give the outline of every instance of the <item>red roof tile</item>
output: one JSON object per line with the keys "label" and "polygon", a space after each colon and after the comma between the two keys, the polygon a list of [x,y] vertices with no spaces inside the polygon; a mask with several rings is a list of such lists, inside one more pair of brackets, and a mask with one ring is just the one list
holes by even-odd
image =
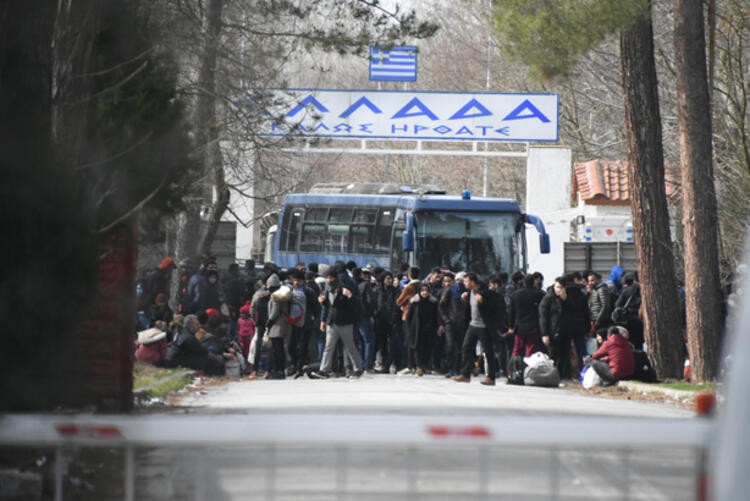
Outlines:
{"label": "red roof tile", "polygon": [[628,187],[627,162],[618,160],[593,160],[588,162],[574,163],[574,197],[580,193],[581,200],[590,205],[628,205],[630,200]]}

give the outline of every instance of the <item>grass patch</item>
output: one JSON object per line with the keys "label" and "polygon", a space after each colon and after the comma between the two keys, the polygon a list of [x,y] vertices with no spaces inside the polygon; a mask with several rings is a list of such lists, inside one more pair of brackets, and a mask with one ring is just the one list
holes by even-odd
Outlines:
{"label": "grass patch", "polygon": [[156,367],[150,364],[141,362],[135,362],[133,374],[134,379],[133,386],[134,391],[144,391],[147,397],[162,397],[169,393],[179,390],[188,384],[192,381],[192,377],[189,372],[182,368],[166,368]]}
{"label": "grass patch", "polygon": [[662,387],[680,391],[709,391],[716,392],[716,383],[692,384],[688,382],[684,381],[667,381],[658,383],[654,383],[654,386]]}

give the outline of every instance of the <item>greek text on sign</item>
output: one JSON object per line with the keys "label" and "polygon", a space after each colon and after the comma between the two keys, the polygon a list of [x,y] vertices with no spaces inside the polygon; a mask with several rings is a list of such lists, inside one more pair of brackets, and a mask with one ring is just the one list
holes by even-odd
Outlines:
{"label": "greek text on sign", "polygon": [[276,119],[263,125],[260,135],[342,138],[376,138],[381,139],[552,142],[558,141],[559,94],[524,94],[445,92],[325,90],[292,89],[272,91],[274,101],[281,104],[274,108],[272,114]]}

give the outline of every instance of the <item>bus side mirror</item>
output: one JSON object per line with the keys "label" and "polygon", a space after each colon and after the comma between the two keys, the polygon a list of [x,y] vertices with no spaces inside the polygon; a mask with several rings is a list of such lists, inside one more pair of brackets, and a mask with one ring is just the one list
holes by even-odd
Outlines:
{"label": "bus side mirror", "polygon": [[412,252],[414,249],[414,217],[413,213],[405,213],[406,228],[403,233],[402,246],[404,252]]}
{"label": "bus side mirror", "polygon": [[551,250],[550,238],[548,233],[542,233],[539,236],[540,253],[545,254],[549,254]]}

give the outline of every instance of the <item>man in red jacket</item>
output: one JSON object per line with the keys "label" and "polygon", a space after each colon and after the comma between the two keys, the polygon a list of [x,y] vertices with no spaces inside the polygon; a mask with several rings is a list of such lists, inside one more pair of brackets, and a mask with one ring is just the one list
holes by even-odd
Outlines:
{"label": "man in red jacket", "polygon": [[590,363],[591,368],[599,375],[602,381],[602,386],[609,386],[615,384],[618,380],[632,376],[634,369],[634,358],[632,349],[627,339],[622,336],[617,326],[611,326],[607,332],[607,338],[599,349],[591,356]]}

